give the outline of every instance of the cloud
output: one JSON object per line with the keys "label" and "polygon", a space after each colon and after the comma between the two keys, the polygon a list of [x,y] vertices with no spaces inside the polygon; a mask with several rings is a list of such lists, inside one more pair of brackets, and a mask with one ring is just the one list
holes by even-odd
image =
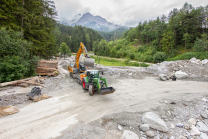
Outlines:
{"label": "cloud", "polygon": [[208,4],[207,0],[176,0],[172,1],[166,0],[142,0],[144,1],[138,0],[104,0],[106,1],[100,0],[54,0],[58,13],[58,19],[61,20],[65,21],[73,19],[74,16],[79,14],[83,14],[87,12],[88,12],[94,15],[98,15],[106,19],[106,20],[115,24],[128,26],[132,27],[137,26],[140,21],[150,20],[154,20],[155,19],[159,16],[161,17],[164,13],[167,17],[169,13],[174,8],[180,9],[183,6],[185,2],[187,2],[195,7],[201,6],[205,6]]}

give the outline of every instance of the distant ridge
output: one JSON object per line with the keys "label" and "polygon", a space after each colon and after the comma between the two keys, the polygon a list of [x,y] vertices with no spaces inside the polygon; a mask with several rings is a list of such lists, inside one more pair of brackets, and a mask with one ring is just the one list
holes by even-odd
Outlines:
{"label": "distant ridge", "polygon": [[[82,15],[80,14],[76,15],[71,21],[69,21],[68,25],[71,26],[79,25],[94,29],[95,30],[99,31],[103,31],[108,32],[113,31],[119,28],[122,28],[129,29],[128,27],[117,25],[109,22],[104,18],[103,18],[100,16],[93,16],[93,15],[89,13],[86,13]],[[67,23],[63,23],[61,24],[65,24]]]}

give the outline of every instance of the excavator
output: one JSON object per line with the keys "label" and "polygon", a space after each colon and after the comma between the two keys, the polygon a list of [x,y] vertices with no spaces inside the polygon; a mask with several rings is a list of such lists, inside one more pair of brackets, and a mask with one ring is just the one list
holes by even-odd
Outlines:
{"label": "excavator", "polygon": [[[94,67],[95,60],[90,58],[90,57],[87,52],[87,50],[83,43],[81,42],[80,41],[80,46],[75,58],[75,64],[71,63],[70,64],[68,67],[68,71],[70,72],[70,76],[73,78],[75,78],[75,75],[81,73],[85,72],[86,71],[86,67],[84,66]],[[83,52],[85,56],[84,63],[85,64],[81,63],[80,62],[80,57],[82,53]]]}
{"label": "excavator", "polygon": [[[95,91],[98,91],[101,95],[113,93],[116,90],[112,87],[108,87],[108,85],[106,79],[107,78],[103,78],[98,74],[101,72],[103,76],[103,71],[95,70],[85,70],[87,69],[86,66],[90,67],[94,67],[95,60],[90,58],[90,57],[87,52],[86,48],[82,42],[80,42],[80,46],[75,58],[75,63],[68,65],[68,71],[70,72],[70,76],[75,79],[77,80],[77,82],[81,84],[83,88],[83,90],[89,90],[89,94],[90,96],[94,95]],[[83,52],[85,57],[84,62],[85,63],[80,63],[80,57],[82,52]]]}

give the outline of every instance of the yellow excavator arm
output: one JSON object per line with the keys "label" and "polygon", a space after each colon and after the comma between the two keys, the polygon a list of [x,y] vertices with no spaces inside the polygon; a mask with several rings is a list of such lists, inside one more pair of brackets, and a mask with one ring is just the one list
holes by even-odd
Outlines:
{"label": "yellow excavator arm", "polygon": [[79,68],[79,61],[81,53],[83,52],[86,58],[90,58],[90,57],[87,52],[87,50],[83,43],[81,42],[80,41],[80,46],[75,59],[75,68]]}
{"label": "yellow excavator arm", "polygon": [[[90,58],[90,57],[87,52],[87,50],[83,43],[81,42],[80,41],[80,46],[75,58],[75,64],[72,64],[68,65],[68,71],[69,71],[71,76],[73,75],[71,74],[81,73],[85,72],[86,68],[84,67],[87,66],[94,67],[94,64],[95,60]],[[83,52],[85,56],[84,65],[82,63],[80,66],[80,62],[79,60],[82,52]]]}

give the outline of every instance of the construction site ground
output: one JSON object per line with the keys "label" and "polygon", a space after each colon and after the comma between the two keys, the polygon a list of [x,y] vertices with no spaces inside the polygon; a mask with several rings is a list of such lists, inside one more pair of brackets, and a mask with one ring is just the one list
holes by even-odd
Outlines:
{"label": "construction site ground", "polygon": [[[143,114],[146,112],[153,112],[159,115],[165,122],[168,128],[168,133],[160,132],[152,129],[155,133],[155,138],[176,138],[181,135],[185,136],[191,131],[176,127],[176,123],[181,123],[186,124],[189,118],[193,117],[200,120],[200,114],[203,110],[203,109],[208,107],[208,104],[200,99],[208,97],[208,88],[207,77],[203,74],[203,78],[197,77],[197,82],[193,76],[185,80],[181,80],[171,81],[173,80],[161,81],[158,77],[158,73],[154,68],[132,67],[106,67],[98,64],[96,68],[102,69],[109,85],[115,88],[117,90],[112,94],[104,95],[100,95],[96,92],[94,96],[90,96],[87,91],[82,89],[82,86],[69,76],[69,72],[66,70],[69,63],[74,58],[67,58],[66,60],[62,59],[59,60],[59,69],[60,75],[53,77],[47,77],[43,88],[42,89],[42,93],[52,96],[52,98],[37,102],[28,101],[28,94],[34,86],[30,86],[26,88],[9,86],[9,87],[0,88],[0,96],[2,100],[2,105],[16,105],[20,112],[15,114],[0,118],[0,139],[20,139],[24,138],[37,139],[55,138],[78,139],[98,139],[102,138],[111,139],[120,139],[125,129],[126,130],[130,130],[137,134],[139,137],[148,138],[145,134],[146,133],[141,131],[139,127],[142,123],[141,119]],[[208,120],[204,118],[204,122],[208,122]],[[198,135],[194,138],[200,138]],[[117,129],[120,125],[122,128]],[[170,128],[172,124],[174,127]],[[171,72],[173,70],[167,70]]]}

